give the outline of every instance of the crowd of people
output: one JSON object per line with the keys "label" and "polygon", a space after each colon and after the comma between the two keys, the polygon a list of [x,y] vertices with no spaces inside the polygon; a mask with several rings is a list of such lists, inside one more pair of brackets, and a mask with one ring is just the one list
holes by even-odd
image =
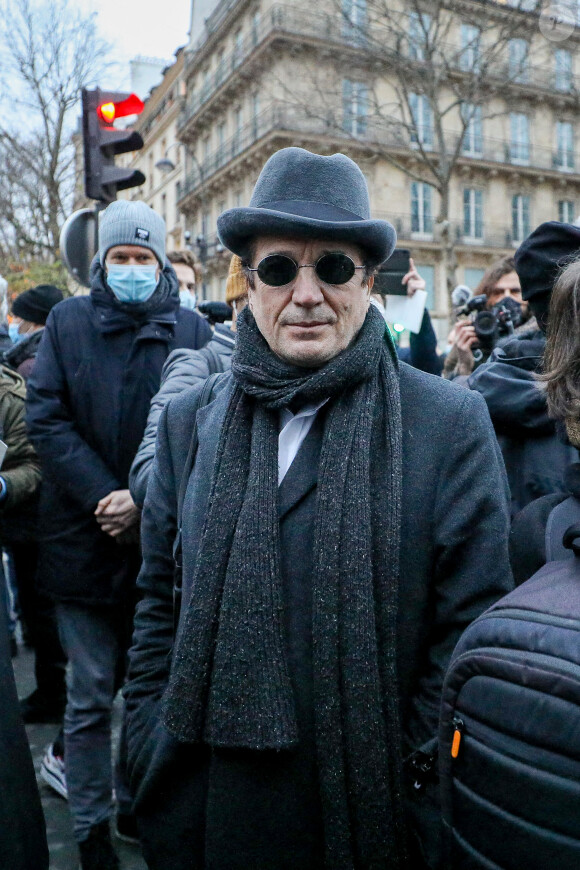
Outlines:
{"label": "crowd of people", "polygon": [[[551,511],[572,493],[580,509],[580,272],[580,228],[555,221],[540,225],[511,257],[493,264],[458,314],[445,354],[440,354],[428,310],[408,349],[397,348],[385,323],[384,299],[373,293],[374,273],[395,249],[396,234],[389,222],[371,218],[366,179],[351,158],[286,147],[267,160],[248,206],[227,210],[218,219],[219,238],[232,254],[226,290],[232,321],[212,327],[196,310],[200,268],[189,251],[166,253],[164,220],[143,202],[115,201],[102,214],[89,295],[67,298],[57,288],[42,284],[15,297],[0,373],[0,438],[7,447],[0,470],[0,535],[6,575],[0,646],[5,710],[0,738],[13,747],[11,776],[19,779],[18,800],[0,800],[8,836],[0,846],[0,865],[19,870],[48,867],[42,815],[21,721],[55,723],[55,736],[42,761],[41,777],[69,803],[83,870],[118,869],[113,834],[141,845],[149,870],[256,870],[426,867],[447,869],[436,773],[436,749],[442,685],[449,659],[465,627],[549,560],[544,534]],[[34,649],[36,689],[18,705],[8,657],[16,652],[11,601],[17,599],[24,640]],[[112,765],[111,712],[119,689],[126,699],[118,755]],[[410,296],[426,285],[412,260],[403,282]]]}

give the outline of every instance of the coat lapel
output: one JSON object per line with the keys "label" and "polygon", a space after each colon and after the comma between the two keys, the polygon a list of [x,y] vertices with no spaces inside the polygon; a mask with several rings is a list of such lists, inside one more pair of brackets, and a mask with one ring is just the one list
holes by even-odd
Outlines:
{"label": "coat lapel", "polygon": [[289,511],[316,486],[318,478],[319,461],[322,444],[324,414],[319,411],[313,424],[279,487],[279,520],[282,520]]}

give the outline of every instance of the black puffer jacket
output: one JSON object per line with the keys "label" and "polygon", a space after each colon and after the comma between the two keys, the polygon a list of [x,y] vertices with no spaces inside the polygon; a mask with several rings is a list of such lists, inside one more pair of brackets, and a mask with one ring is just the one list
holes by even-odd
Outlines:
{"label": "black puffer jacket", "polygon": [[169,353],[177,347],[200,348],[212,337],[209,326],[198,314],[180,307],[177,280],[172,267],[166,265],[154,295],[147,303],[131,306],[118,302],[106,283],[102,267],[96,258],[91,268],[91,295],[63,300],[50,311],[33,374],[28,383],[27,418],[30,438],[40,458],[43,473],[39,518],[43,590],[58,600],[82,601],[87,604],[116,603],[126,595],[126,561],[134,556],[101,530],[93,514],[99,500],[112,491],[127,488],[129,470],[142,438],[151,400],[159,388],[162,367]]}
{"label": "black puffer jacket", "polygon": [[151,403],[144,436],[130,471],[129,486],[133,499],[138,506],[142,507],[144,503],[150,469],[153,461],[159,420],[164,407],[173,396],[204,381],[212,373],[217,371],[224,372],[230,369],[232,356],[235,345],[235,335],[228,327],[218,324],[215,328],[213,337],[206,347],[201,350],[177,349],[170,354],[163,368],[161,378],[161,386]]}
{"label": "black puffer jacket", "polygon": [[558,435],[555,422],[549,417],[543,388],[535,376],[541,367],[545,343],[545,336],[537,330],[524,337],[515,339],[494,350],[488,362],[480,366],[469,378],[467,386],[480,393],[485,399],[504,458],[511,492],[511,513],[512,517],[528,503],[541,496],[556,492],[565,492],[565,470],[577,457],[577,452]]}

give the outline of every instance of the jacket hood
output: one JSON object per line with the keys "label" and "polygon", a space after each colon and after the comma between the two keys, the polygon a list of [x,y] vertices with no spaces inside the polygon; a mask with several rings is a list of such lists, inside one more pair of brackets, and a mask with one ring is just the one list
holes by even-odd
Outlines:
{"label": "jacket hood", "polygon": [[10,392],[18,396],[24,400],[26,397],[26,385],[24,380],[18,373],[3,365],[0,365],[0,396],[4,395],[5,393]]}
{"label": "jacket hood", "polygon": [[495,360],[504,362],[526,371],[537,372],[541,370],[543,356],[546,343],[546,339],[542,332],[536,329],[517,337],[513,337],[494,350],[490,357],[490,362]]}
{"label": "jacket hood", "polygon": [[175,322],[175,314],[179,306],[179,286],[175,272],[167,260],[160,276],[158,284],[152,296],[146,302],[133,304],[121,302],[117,299],[107,283],[105,269],[101,264],[97,255],[93,260],[90,269],[91,299],[97,307],[107,309],[112,315],[117,314],[125,315],[134,321],[158,320],[171,322]]}
{"label": "jacket hood", "polygon": [[37,330],[7,350],[3,356],[5,362],[16,370],[25,360],[36,356],[41,339],[44,331],[44,327]]}
{"label": "jacket hood", "polygon": [[482,394],[487,404],[496,433],[517,437],[539,437],[555,434],[555,422],[549,417],[543,384],[535,377],[541,370],[545,341],[543,334],[539,332],[528,338],[514,338],[501,347],[495,348],[487,362],[475,370],[468,380],[468,385]]}

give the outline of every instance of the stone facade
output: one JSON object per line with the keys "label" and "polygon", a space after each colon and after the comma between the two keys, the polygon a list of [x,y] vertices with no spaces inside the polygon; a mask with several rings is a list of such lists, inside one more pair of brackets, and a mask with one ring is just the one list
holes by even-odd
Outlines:
{"label": "stone facade", "polygon": [[[270,0],[224,0],[197,5],[193,0],[191,41],[180,57],[183,96],[179,113],[176,106],[162,123],[150,106],[165,83],[152,94],[138,127],[149,124],[145,148],[137,158],[148,179],[143,192],[146,200],[163,214],[160,196],[166,195],[165,214],[177,244],[188,230],[193,245],[199,238],[206,261],[204,291],[209,298],[223,298],[229,258],[216,236],[216,219],[223,209],[246,204],[262,165],[275,150],[294,144],[322,153],[345,152],[358,162],[368,179],[373,215],[388,218],[396,225],[400,246],[408,247],[428,282],[431,309],[441,338],[447,331],[449,307],[441,231],[451,232],[455,246],[456,280],[474,286],[486,267],[497,258],[513,252],[523,237],[540,222],[552,219],[574,220],[580,209],[580,156],[575,147],[580,76],[577,31],[564,41],[549,41],[528,13],[504,7],[504,16],[521,16],[522,32],[515,31],[492,73],[505,87],[491,89],[480,120],[475,118],[453,169],[449,193],[449,227],[438,224],[439,194],[423,182],[425,167],[407,120],[396,107],[401,85],[376,62],[377,25],[373,24],[374,55],[365,32],[366,0],[323,0],[315,5],[296,0],[281,4]],[[450,108],[444,120],[448,132],[461,129],[460,106],[454,104],[454,80],[474,74],[474,57],[461,50],[481,2],[449,2],[449,23],[445,36],[451,63],[439,87]],[[384,51],[396,57],[413,55],[415,76],[421,65],[421,53],[408,40],[395,45],[392,34],[384,30]],[[182,163],[172,179],[159,177],[154,165],[168,146],[179,140],[170,157],[183,153]],[[431,161],[438,159],[435,131],[425,118],[423,150]],[[374,104],[382,106],[380,118],[363,103],[372,89]],[[400,17],[411,32],[414,21],[401,2]],[[169,183],[177,201],[169,205]],[[481,39],[493,39],[492,28]],[[513,62],[521,64],[514,75]]]}

